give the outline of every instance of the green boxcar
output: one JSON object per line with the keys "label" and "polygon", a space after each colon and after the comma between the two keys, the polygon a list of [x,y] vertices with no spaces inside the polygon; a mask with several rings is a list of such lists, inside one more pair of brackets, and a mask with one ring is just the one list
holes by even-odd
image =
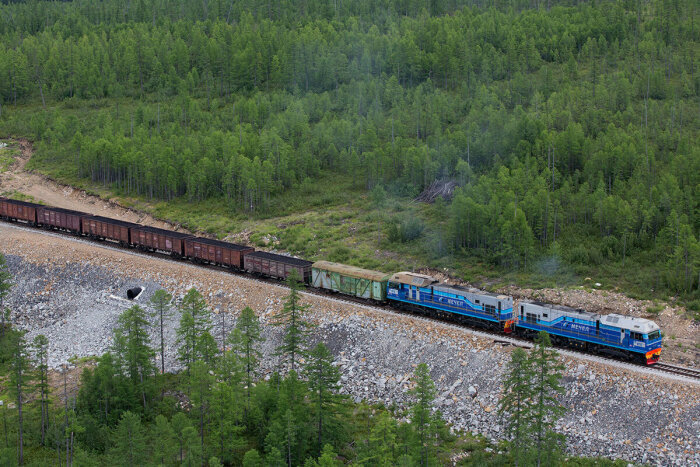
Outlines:
{"label": "green boxcar", "polygon": [[381,272],[363,269],[359,268],[326,261],[317,261],[312,266],[312,286],[314,287],[333,291],[362,298],[370,299],[382,302],[386,300],[386,289],[388,280],[391,275]]}

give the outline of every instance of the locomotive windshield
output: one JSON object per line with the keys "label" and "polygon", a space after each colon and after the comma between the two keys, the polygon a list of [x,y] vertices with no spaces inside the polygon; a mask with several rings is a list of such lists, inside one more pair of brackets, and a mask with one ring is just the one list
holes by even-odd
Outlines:
{"label": "locomotive windshield", "polygon": [[660,330],[659,332],[658,330],[648,334],[648,339],[651,340],[658,339],[660,336]]}

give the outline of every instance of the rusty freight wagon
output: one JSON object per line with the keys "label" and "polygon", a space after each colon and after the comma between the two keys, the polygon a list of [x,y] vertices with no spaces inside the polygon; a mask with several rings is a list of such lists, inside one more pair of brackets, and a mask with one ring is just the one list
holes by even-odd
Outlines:
{"label": "rusty freight wagon", "polygon": [[36,224],[36,209],[42,205],[33,203],[9,199],[0,197],[0,218],[25,221],[32,225]]}
{"label": "rusty freight wagon", "polygon": [[386,301],[386,295],[387,283],[391,275],[382,272],[374,271],[327,261],[316,261],[312,267],[312,286],[318,288],[329,290],[361,298],[370,299],[382,302]]}
{"label": "rusty freight wagon", "polygon": [[93,216],[89,215],[82,218],[82,233],[91,237],[115,241],[127,246],[131,243],[130,236],[130,229],[133,227],[140,227],[139,224],[132,223],[109,218],[100,216]]}
{"label": "rusty freight wagon", "polygon": [[72,210],[60,208],[44,206],[37,207],[37,223],[47,228],[52,228],[60,230],[65,230],[76,233],[81,233],[81,220],[83,217],[90,216],[90,214]]}
{"label": "rusty freight wagon", "polygon": [[259,251],[255,251],[244,256],[244,268],[247,272],[275,278],[283,280],[287,278],[290,273],[295,269],[304,283],[309,284],[311,280],[311,268],[313,263],[309,261],[282,255]]}
{"label": "rusty freight wagon", "polygon": [[185,256],[198,261],[208,262],[214,264],[227,266],[239,269],[243,269],[243,260],[244,256],[255,251],[252,247],[240,245],[222,241],[198,237],[193,237],[185,240]]}
{"label": "rusty freight wagon", "polygon": [[137,247],[144,250],[158,250],[169,253],[176,257],[181,257],[185,256],[184,247],[184,240],[192,237],[192,235],[148,226],[137,225],[130,228],[131,243]]}

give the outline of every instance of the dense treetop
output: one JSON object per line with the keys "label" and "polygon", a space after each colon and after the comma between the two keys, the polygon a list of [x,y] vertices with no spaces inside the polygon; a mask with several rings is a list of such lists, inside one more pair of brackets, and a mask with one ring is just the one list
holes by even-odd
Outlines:
{"label": "dense treetop", "polygon": [[[345,174],[366,190],[380,185],[395,196],[414,195],[437,179],[454,178],[463,185],[445,211],[446,223],[436,228],[450,252],[468,252],[504,266],[526,268],[533,258],[555,251],[571,264],[600,264],[646,253],[663,263],[655,272],[655,286],[688,293],[697,291],[700,279],[700,155],[697,107],[700,92],[698,2],[661,0],[612,2],[498,2],[494,8],[475,1],[230,1],[187,2],[166,0],[109,2],[25,2],[0,7],[0,128],[4,134],[27,134],[38,142],[37,168],[60,167],[67,177],[88,178],[126,194],[158,199],[222,199],[235,211],[266,212],[284,189],[312,183],[325,172]],[[28,118],[17,108],[38,103],[47,109]]]}

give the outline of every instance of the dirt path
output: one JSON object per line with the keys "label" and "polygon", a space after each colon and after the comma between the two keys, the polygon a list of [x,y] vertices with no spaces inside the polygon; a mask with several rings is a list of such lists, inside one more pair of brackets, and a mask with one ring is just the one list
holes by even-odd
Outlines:
{"label": "dirt path", "polygon": [[32,143],[25,139],[19,139],[10,141],[10,148],[19,148],[19,154],[8,170],[0,173],[0,194],[17,192],[31,197],[40,202],[50,205],[67,209],[71,209],[98,215],[151,226],[176,230],[185,230],[177,226],[154,218],[150,215],[145,213],[126,208],[111,200],[106,200],[67,185],[60,184],[42,175],[24,170],[33,153]]}

